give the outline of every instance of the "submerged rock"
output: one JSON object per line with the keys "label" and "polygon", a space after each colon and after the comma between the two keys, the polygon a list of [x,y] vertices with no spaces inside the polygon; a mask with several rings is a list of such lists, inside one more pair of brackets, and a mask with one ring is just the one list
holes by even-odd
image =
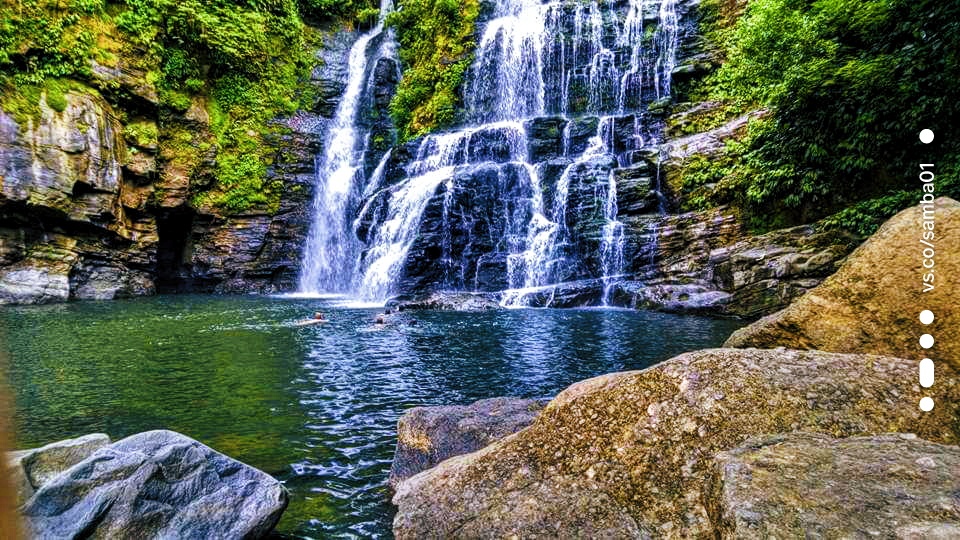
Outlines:
{"label": "submerged rock", "polygon": [[[705,505],[716,452],[736,447],[755,434],[802,430],[822,432],[839,437],[907,430],[933,441],[955,444],[959,438],[954,420],[960,401],[960,385],[954,377],[941,377],[933,388],[922,391],[916,381],[916,361],[868,355],[847,355],[810,351],[715,349],[685,354],[643,371],[610,374],[577,383],[557,396],[530,427],[472,454],[455,457],[401,483],[393,502],[399,507],[393,529],[398,538],[461,536],[466,537],[536,536],[557,537],[706,537],[717,532]],[[939,405],[925,414],[915,405],[923,394],[931,394]]]}
{"label": "submerged rock", "polygon": [[[787,308],[734,333],[724,346],[730,347],[783,347],[831,351],[882,354],[919,360],[925,356],[953,363],[953,367],[960,367],[960,310],[956,309],[956,299],[960,294],[955,276],[960,276],[960,203],[948,198],[936,199],[935,289],[924,293],[923,245],[918,243],[922,230],[923,210],[918,206],[905,210],[889,220],[878,232],[852,254],[835,274]],[[925,332],[933,335],[937,343],[928,351],[919,346],[918,337]],[[920,310],[931,310],[937,319],[926,327],[918,321]]]}
{"label": "submerged rock", "polygon": [[529,426],[547,403],[541,400],[513,398],[493,398],[479,401],[467,406],[450,406],[416,407],[405,412],[398,422],[398,442],[389,477],[389,485],[395,489],[402,481],[451,457],[473,452]]}
{"label": "submerged rock", "polygon": [[175,432],[160,430],[137,434],[101,448],[43,485],[21,510],[34,537],[47,538],[93,537],[98,538],[256,538],[266,535],[278,521],[287,504],[287,492],[280,483],[265,473],[225,456],[194,440]]}
{"label": "submerged rock", "polygon": [[960,537],[960,507],[957,500],[960,489],[960,448],[923,441],[912,435],[886,435],[840,439],[813,433],[794,433],[755,440],[733,450],[718,454],[715,502],[718,537],[743,539],[790,538],[857,538],[861,537],[946,539]]}

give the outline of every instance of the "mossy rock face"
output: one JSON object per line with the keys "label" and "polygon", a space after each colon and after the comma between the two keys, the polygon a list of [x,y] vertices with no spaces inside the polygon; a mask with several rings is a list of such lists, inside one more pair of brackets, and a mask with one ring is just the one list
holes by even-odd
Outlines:
{"label": "mossy rock face", "polygon": [[[935,228],[934,289],[924,293],[923,276],[930,272],[924,268],[923,245],[919,242],[923,233],[923,209],[919,206],[912,207],[891,218],[878,232],[852,254],[835,274],[787,308],[734,333],[725,345],[731,347],[791,348],[881,354],[918,360],[927,357],[960,367],[960,311],[956,307],[956,300],[960,295],[956,277],[960,275],[960,203],[947,197],[935,201]],[[921,348],[917,339],[925,332],[935,336],[935,345],[930,349]],[[918,318],[920,310],[932,310],[936,318],[930,326],[921,324]]]}
{"label": "mossy rock face", "polygon": [[[710,485],[716,453],[737,447],[753,435],[804,430],[838,437],[895,432],[912,432],[930,441],[957,444],[956,412],[960,402],[960,382],[944,372],[935,387],[922,391],[916,380],[916,361],[888,357],[834,354],[814,351],[714,349],[681,355],[644,371],[611,374],[577,383],[556,397],[529,428],[472,454],[453,458],[402,483],[394,500],[399,509],[393,528],[398,538],[439,537],[636,537],[645,535],[670,538],[709,537],[718,531],[705,504],[715,496]],[[916,406],[923,394],[930,394],[939,406],[926,414]]]}
{"label": "mossy rock face", "polygon": [[811,433],[792,433],[756,439],[717,457],[715,520],[719,523],[719,538],[756,539],[779,538],[856,538],[868,535],[879,538],[960,538],[960,510],[954,502],[960,485],[960,447],[924,441],[911,434],[896,434],[838,439]]}

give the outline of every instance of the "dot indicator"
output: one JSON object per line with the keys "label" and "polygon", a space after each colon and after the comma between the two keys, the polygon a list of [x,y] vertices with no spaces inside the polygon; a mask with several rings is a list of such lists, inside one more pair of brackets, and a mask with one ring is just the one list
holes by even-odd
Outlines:
{"label": "dot indicator", "polygon": [[919,135],[920,140],[925,144],[930,144],[934,139],[934,132],[929,129],[923,129]]}
{"label": "dot indicator", "polygon": [[920,337],[919,342],[920,346],[925,349],[928,349],[932,347],[935,341],[932,335],[928,334],[924,334]]}
{"label": "dot indicator", "polygon": [[919,406],[922,411],[927,412],[933,410],[934,406],[934,402],[932,398],[928,397],[923,397],[920,401]]}
{"label": "dot indicator", "polygon": [[928,388],[934,384],[935,374],[935,366],[933,360],[924,357],[919,364],[919,380],[921,387]]}
{"label": "dot indicator", "polygon": [[927,325],[931,324],[934,321],[935,317],[932,311],[928,310],[923,310],[919,315],[919,319],[922,324]]}

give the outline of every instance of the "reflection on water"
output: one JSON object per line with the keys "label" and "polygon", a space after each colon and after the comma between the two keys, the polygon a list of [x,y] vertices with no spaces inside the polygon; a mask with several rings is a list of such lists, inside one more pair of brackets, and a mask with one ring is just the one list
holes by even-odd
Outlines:
{"label": "reflection on water", "polygon": [[[279,527],[282,532],[313,537],[389,537],[392,514],[384,484],[395,441],[395,423],[404,409],[423,404],[463,404],[484,398],[504,395],[536,397],[553,395],[575,381],[612,371],[643,368],[684,351],[718,345],[741,323],[627,310],[509,310],[479,313],[418,312],[394,314],[382,329],[372,323],[376,310],[337,307],[337,299],[175,296],[144,299],[3,309],[11,360],[11,382],[16,391],[19,446],[27,447],[92,432],[105,432],[117,438],[148,429],[165,428],[179,431],[282,479],[291,491],[291,503]],[[291,325],[321,308],[332,322],[304,328]]]}

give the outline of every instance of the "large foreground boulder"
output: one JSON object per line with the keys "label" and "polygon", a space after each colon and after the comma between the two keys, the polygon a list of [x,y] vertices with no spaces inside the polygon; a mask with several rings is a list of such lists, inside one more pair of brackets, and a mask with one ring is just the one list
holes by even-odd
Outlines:
{"label": "large foreground boulder", "polygon": [[[935,200],[934,256],[932,269],[925,269],[922,240],[924,215],[922,207],[915,206],[898,214],[882,226],[880,230],[852,254],[836,273],[788,307],[734,333],[724,345],[730,347],[788,348],[880,354],[920,360],[924,357],[950,362],[960,369],[960,310],[956,307],[960,289],[960,204],[947,197]],[[936,342],[931,350],[923,350],[917,341],[924,332],[934,335]],[[933,311],[936,320],[926,327],[918,321],[920,310]],[[934,289],[925,293],[923,276],[932,270]]]}
{"label": "large foreground boulder", "polygon": [[939,405],[931,412],[921,412],[917,405],[922,394],[917,381],[915,361],[868,355],[844,355],[813,351],[716,349],[684,354],[642,371],[611,374],[577,383],[556,396],[530,427],[474,453],[449,459],[401,483],[393,500],[398,507],[393,529],[398,538],[469,537],[659,537],[680,538],[715,535],[716,528],[707,511],[711,498],[708,487],[716,455],[757,434],[805,430],[841,437],[889,432],[912,432],[931,441],[955,444],[959,438],[955,418],[960,402],[960,383],[954,376],[944,376],[928,391]]}
{"label": "large foreground boulder", "polygon": [[280,483],[265,473],[225,456],[186,436],[171,431],[159,430],[137,434],[102,448],[43,485],[21,510],[33,537],[44,538],[254,538],[266,535],[278,521],[288,502],[286,491]]}
{"label": "large foreground boulder", "polygon": [[450,406],[416,407],[405,412],[398,422],[398,441],[389,477],[389,485],[395,489],[400,482],[451,457],[476,451],[494,442],[529,426],[547,403],[543,400],[512,398],[494,398],[479,401],[467,406]]}
{"label": "large foreground boulder", "polygon": [[892,538],[926,540],[960,538],[960,447],[930,443],[905,434],[837,439],[818,434],[796,433],[755,440],[741,447],[718,455],[716,509],[715,519],[720,537],[742,539],[792,538]]}

